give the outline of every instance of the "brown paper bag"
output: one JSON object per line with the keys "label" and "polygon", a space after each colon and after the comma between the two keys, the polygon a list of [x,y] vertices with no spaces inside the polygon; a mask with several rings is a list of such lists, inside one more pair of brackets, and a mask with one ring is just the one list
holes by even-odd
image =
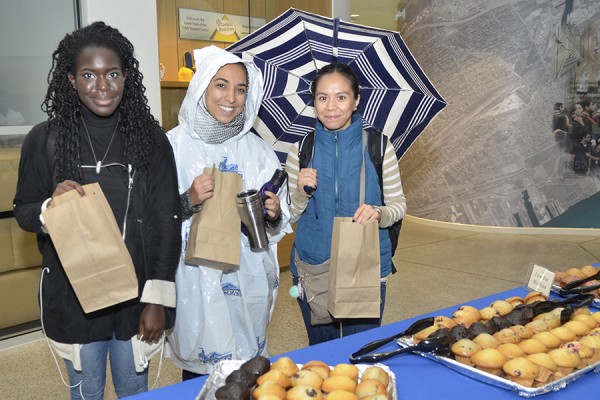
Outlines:
{"label": "brown paper bag", "polygon": [[352,218],[335,217],[332,236],[330,276],[329,286],[328,309],[334,318],[378,318],[380,314],[380,253],[378,224],[376,220],[371,220],[363,225],[352,222]]}
{"label": "brown paper bag", "polygon": [[43,214],[45,224],[67,276],[85,313],[92,312],[138,297],[138,282],[133,263],[111,209],[98,183],[84,185],[85,196],[81,196],[74,190],[65,193],[53,199],[51,205]]}
{"label": "brown paper bag", "polygon": [[240,263],[241,221],[237,210],[236,195],[242,191],[242,179],[239,174],[232,172],[222,172],[215,168],[205,168],[203,173],[213,175],[215,182],[215,188],[213,197],[205,201],[201,211],[193,216],[185,254],[185,262],[189,264],[206,266],[226,271],[238,268]]}

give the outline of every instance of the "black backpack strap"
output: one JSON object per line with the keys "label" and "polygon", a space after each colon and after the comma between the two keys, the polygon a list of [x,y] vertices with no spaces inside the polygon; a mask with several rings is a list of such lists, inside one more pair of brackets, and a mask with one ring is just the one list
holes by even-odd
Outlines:
{"label": "black backpack strap", "polygon": [[309,164],[313,156],[314,142],[315,131],[311,131],[303,137],[304,138],[300,141],[298,154],[299,162],[299,169],[306,168]]}
{"label": "black backpack strap", "polygon": [[378,176],[379,184],[381,190],[381,194],[382,200],[384,199],[383,194],[383,185],[382,168],[385,151],[387,144],[388,138],[381,131],[376,129],[370,132],[368,139],[368,144],[369,154],[374,165]]}

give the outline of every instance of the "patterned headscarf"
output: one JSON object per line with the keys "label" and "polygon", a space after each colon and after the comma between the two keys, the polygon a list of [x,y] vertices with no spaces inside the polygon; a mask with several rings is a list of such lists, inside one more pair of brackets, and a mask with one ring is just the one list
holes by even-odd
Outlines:
{"label": "patterned headscarf", "polygon": [[198,102],[194,120],[194,132],[208,144],[220,144],[240,133],[244,127],[245,119],[245,109],[230,122],[225,124],[215,119],[209,112],[205,104],[205,97],[203,95]]}

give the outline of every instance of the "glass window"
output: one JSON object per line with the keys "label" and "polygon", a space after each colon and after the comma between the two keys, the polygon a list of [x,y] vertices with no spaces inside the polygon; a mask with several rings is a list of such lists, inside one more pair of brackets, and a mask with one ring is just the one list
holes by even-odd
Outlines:
{"label": "glass window", "polygon": [[30,0],[6,1],[2,1],[2,11],[0,15],[0,24],[2,31],[0,38],[0,147],[18,147],[26,133],[36,124],[46,119],[46,115],[40,108],[46,94],[48,73],[51,65],[51,55],[64,35],[74,30],[78,23],[78,0]]}

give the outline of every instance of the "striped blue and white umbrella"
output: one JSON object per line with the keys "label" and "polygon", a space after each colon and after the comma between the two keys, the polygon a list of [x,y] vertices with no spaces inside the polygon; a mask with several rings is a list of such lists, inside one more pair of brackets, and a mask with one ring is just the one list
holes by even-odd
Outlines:
{"label": "striped blue and white umbrella", "polygon": [[379,129],[391,139],[399,159],[438,112],[445,107],[446,103],[423,72],[398,33],[390,31],[349,23],[293,9],[289,10],[226,49],[244,59],[252,60],[262,71],[265,83],[265,96],[253,131],[271,144],[283,163],[290,145],[314,129],[316,116],[310,90],[310,85],[319,68],[334,61],[349,64],[357,74],[361,91],[361,98],[358,112],[363,116],[366,130]]}

